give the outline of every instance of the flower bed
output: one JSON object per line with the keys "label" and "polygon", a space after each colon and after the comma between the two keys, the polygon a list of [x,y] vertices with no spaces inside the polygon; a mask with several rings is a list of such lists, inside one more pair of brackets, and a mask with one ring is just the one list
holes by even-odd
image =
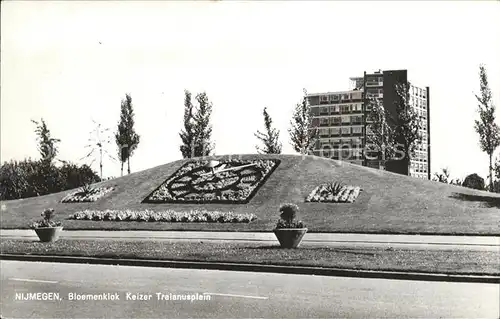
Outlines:
{"label": "flower bed", "polygon": [[211,211],[203,210],[193,210],[186,212],[179,212],[171,210],[155,212],[151,210],[137,211],[127,210],[123,211],[119,210],[107,210],[103,211],[89,210],[85,210],[74,213],[70,217],[70,219],[79,220],[108,221],[127,221],[150,222],[195,222],[218,223],[248,223],[258,218],[253,214],[238,214],[230,212]]}
{"label": "flower bed", "polygon": [[248,203],[258,190],[265,182],[279,164],[279,160],[222,160],[212,169],[208,167],[208,161],[200,161],[187,163],[171,176],[154,191],[143,200],[143,203]]}
{"label": "flower bed", "polygon": [[353,186],[345,185],[343,186],[339,184],[333,185],[330,183],[325,183],[327,184],[322,184],[315,188],[307,197],[305,201],[308,202],[332,202],[347,203],[351,203],[355,201],[359,195],[362,189],[357,186]]}
{"label": "flower bed", "polygon": [[90,202],[94,202],[101,198],[107,194],[114,190],[114,187],[99,187],[101,188],[86,189],[82,189],[69,194],[60,201],[63,203],[69,203]]}

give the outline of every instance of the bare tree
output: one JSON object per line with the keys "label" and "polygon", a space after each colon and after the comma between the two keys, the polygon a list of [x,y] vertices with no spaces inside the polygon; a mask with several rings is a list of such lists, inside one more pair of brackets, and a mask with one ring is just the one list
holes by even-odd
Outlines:
{"label": "bare tree", "polygon": [[108,146],[112,144],[112,136],[111,129],[105,128],[99,123],[93,120],[92,120],[95,126],[89,135],[88,143],[85,148],[89,149],[89,153],[79,160],[93,159],[89,165],[90,167],[97,159],[97,155],[99,159],[100,175],[101,181],[103,178],[103,159],[104,155],[108,156],[111,160],[116,161],[116,158],[111,155],[107,150]]}
{"label": "bare tree", "polygon": [[450,176],[450,172],[447,168],[443,168],[441,173],[434,173],[434,180],[443,183],[448,183],[449,181]]}

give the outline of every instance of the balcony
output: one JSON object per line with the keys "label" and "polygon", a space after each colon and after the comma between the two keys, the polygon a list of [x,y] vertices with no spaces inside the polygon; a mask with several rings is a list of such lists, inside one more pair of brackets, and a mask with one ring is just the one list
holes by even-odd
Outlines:
{"label": "balcony", "polygon": [[376,87],[383,86],[383,82],[373,81],[367,81],[366,84],[367,87]]}

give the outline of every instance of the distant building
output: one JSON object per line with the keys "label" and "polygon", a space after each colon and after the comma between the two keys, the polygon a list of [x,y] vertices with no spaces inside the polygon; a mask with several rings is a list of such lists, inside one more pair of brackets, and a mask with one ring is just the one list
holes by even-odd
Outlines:
{"label": "distant building", "polygon": [[[315,146],[314,155],[344,160],[355,164],[379,168],[378,161],[367,160],[363,153],[366,143],[366,135],[370,125],[365,121],[368,113],[366,98],[371,97],[379,98],[388,112],[394,112],[397,95],[395,88],[397,83],[404,83],[408,81],[407,70],[390,70],[371,73],[364,72],[363,77],[351,77],[351,90],[319,93],[312,93],[307,95],[308,101],[313,117],[313,126],[318,127],[320,138]],[[398,173],[426,179],[431,179],[430,156],[430,126],[429,109],[430,105],[429,92],[429,87],[417,87],[412,84],[410,89],[411,105],[418,114],[423,122],[421,131],[422,139],[416,149],[415,155],[411,158],[409,175],[408,168],[403,161],[387,161],[386,170]]]}

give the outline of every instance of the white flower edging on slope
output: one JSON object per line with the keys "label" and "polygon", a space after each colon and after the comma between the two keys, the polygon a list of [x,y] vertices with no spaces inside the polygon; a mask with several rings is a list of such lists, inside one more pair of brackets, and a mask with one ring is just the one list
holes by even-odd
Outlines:
{"label": "white flower edging on slope", "polygon": [[105,195],[109,193],[114,190],[114,187],[99,187],[101,188],[96,188],[92,189],[88,194],[82,195],[83,191],[82,190],[78,190],[69,194],[62,199],[61,202],[64,203],[73,203],[90,202],[94,202],[101,198]]}
{"label": "white flower edging on slope", "polygon": [[83,211],[78,211],[70,216],[71,219],[80,220],[109,221],[131,221],[154,222],[198,222],[221,223],[247,223],[257,219],[257,216],[253,214],[238,214],[230,212],[211,211],[203,210],[193,210],[186,212],[179,212],[171,210],[157,212],[150,210],[137,211],[129,210],[106,210],[102,211],[94,210],[85,210]]}

